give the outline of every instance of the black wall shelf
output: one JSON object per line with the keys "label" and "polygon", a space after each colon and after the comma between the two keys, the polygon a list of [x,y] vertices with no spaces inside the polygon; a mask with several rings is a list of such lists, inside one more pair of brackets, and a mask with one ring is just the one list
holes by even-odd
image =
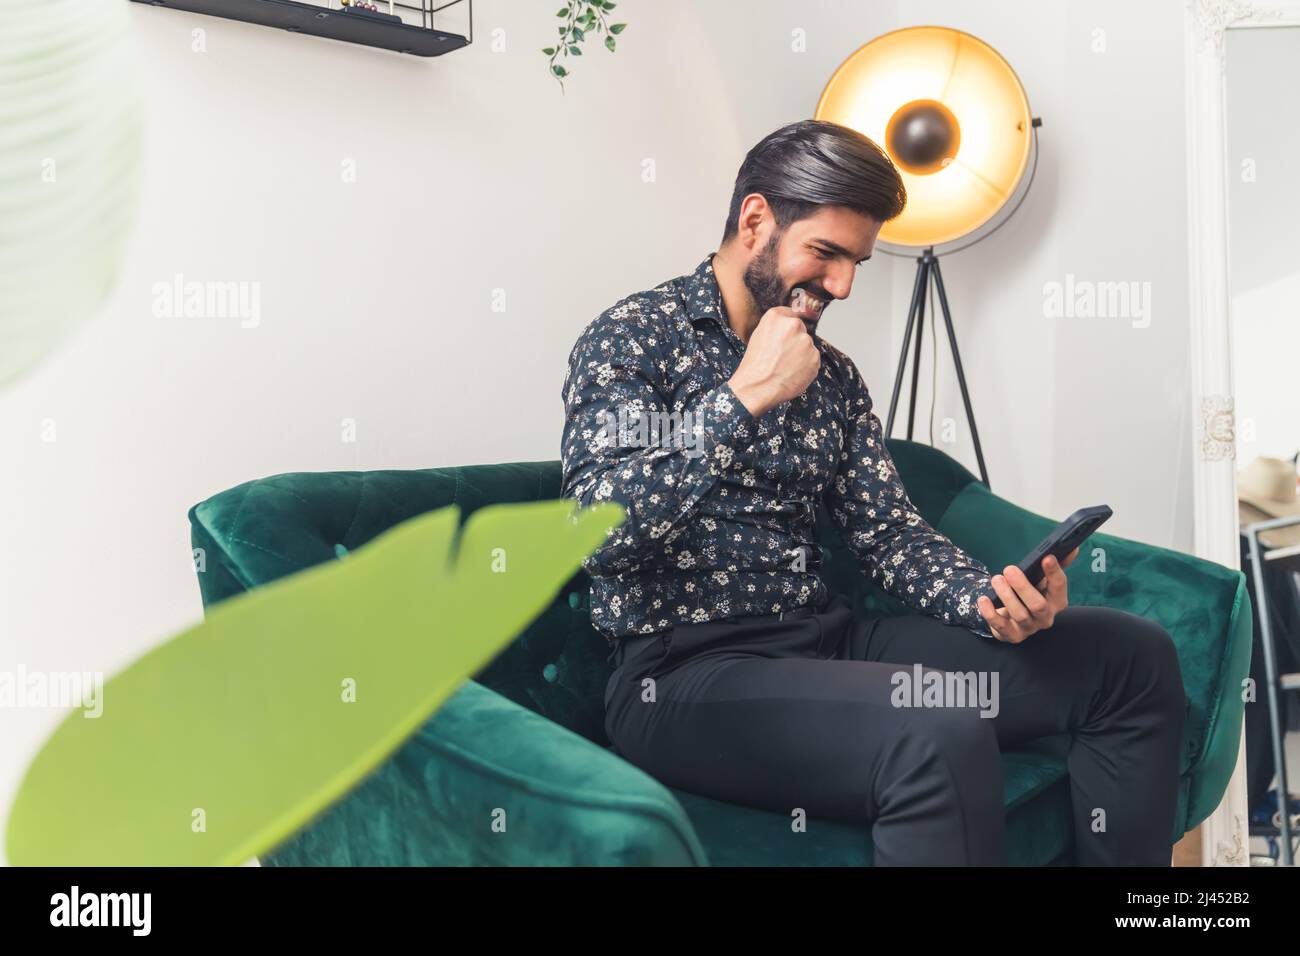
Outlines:
{"label": "black wall shelf", "polygon": [[[136,2],[274,27],[290,31],[426,57],[438,56],[472,43],[472,0],[453,0],[434,7],[434,0],[418,0],[418,5],[406,2],[393,5],[404,19],[419,19],[420,23],[391,21],[340,8],[338,1],[313,3],[296,0],[133,0]],[[468,4],[468,35],[447,32],[433,28],[433,14],[459,4]],[[375,0],[381,12],[388,12],[388,0]]]}

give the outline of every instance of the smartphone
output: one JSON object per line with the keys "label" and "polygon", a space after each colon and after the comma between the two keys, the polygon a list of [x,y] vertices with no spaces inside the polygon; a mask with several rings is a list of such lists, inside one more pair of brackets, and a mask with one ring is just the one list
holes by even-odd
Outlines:
{"label": "smartphone", "polygon": [[[1098,505],[1079,509],[1062,522],[1034,549],[1016,565],[1036,588],[1045,575],[1041,565],[1044,558],[1050,554],[1060,562],[1104,523],[1114,513],[1107,505]],[[991,589],[989,595],[995,608],[1004,607],[1001,598]]]}

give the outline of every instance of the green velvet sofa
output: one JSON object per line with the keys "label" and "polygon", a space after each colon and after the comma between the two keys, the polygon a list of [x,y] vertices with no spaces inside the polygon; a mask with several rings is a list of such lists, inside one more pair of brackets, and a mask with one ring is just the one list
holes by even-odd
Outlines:
{"label": "green velvet sofa", "polygon": [[[603,692],[609,672],[603,639],[589,625],[587,576],[580,570],[515,642],[465,685],[379,769],[287,841],[259,860],[264,865],[872,865],[871,827],[810,819],[807,832],[793,833],[787,816],[729,804],[666,786],[612,752],[603,729]],[[282,474],[256,479],[215,495],[189,509],[193,546],[206,551],[206,567],[198,576],[204,606],[353,550],[399,521],[455,502],[466,516],[485,504],[558,498],[561,476],[558,460],[411,470]],[[1250,666],[1251,610],[1242,573],[1189,555],[1097,533],[1068,572],[1072,604],[1106,604],[1155,619],[1169,631],[1177,644],[1188,704],[1174,842],[1210,814],[1222,797],[1236,759],[1243,712],[1240,688]],[[1016,561],[1056,523],[997,497],[956,461],[929,446],[892,438],[888,443],[911,499],[930,523],[993,568]],[[1010,866],[1073,864],[1066,756],[1069,737],[1042,738],[1003,757]],[[869,614],[905,614],[904,606],[877,590],[857,568],[823,507],[817,515],[827,583]],[[1092,550],[1105,549],[1106,572],[1095,572]],[[505,833],[492,826],[502,809],[510,822]],[[429,640],[455,640],[455,634],[430,633]]]}

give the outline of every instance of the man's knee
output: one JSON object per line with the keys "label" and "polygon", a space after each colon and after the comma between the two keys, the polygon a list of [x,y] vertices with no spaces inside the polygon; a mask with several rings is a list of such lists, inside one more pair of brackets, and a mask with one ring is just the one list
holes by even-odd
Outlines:
{"label": "man's knee", "polygon": [[1181,713],[1185,707],[1186,699],[1177,647],[1170,633],[1155,620],[1117,608],[1070,606],[1058,615],[1058,623],[1064,617],[1072,624],[1082,624],[1077,628],[1079,640],[1092,641],[1097,647],[1098,653],[1117,663],[1125,664],[1163,689],[1171,709]]}

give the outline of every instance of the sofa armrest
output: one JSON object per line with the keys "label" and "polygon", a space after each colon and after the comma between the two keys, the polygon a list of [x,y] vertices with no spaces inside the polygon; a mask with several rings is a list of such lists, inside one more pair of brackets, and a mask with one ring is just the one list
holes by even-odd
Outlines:
{"label": "sofa armrest", "polygon": [[471,680],[466,682],[410,741],[363,783],[260,861],[265,866],[323,865],[426,866],[459,865],[708,865],[707,857],[680,803],[663,785],[613,753]]}
{"label": "sofa armrest", "polygon": [[[1176,647],[1189,705],[1181,773],[1190,779],[1184,829],[1192,829],[1219,804],[1237,760],[1244,709],[1242,683],[1249,673],[1252,632],[1251,606],[1242,572],[1192,555],[1097,532],[1085,541],[1076,560],[1067,570],[1071,604],[1113,607],[1151,619],[1167,629]],[[1019,560],[1058,523],[996,496],[976,480],[953,497],[935,527],[994,570]]]}

